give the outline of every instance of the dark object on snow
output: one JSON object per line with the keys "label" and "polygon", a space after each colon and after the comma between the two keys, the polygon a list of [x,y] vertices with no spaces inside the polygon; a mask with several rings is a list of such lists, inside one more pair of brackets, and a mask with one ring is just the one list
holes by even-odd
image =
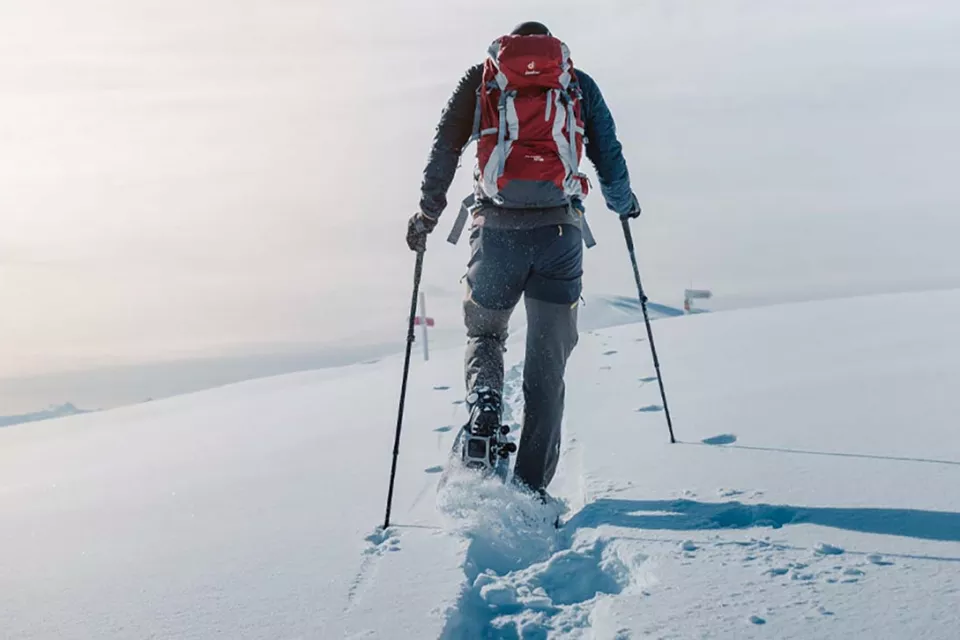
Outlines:
{"label": "dark object on snow", "polygon": [[647,307],[648,300],[642,287],[632,234],[630,228],[629,221],[632,215],[625,215],[621,217],[624,235],[634,274],[646,327],[653,360],[669,431],[671,443],[676,443],[671,417],[668,406],[661,374],[659,361],[656,349]]}

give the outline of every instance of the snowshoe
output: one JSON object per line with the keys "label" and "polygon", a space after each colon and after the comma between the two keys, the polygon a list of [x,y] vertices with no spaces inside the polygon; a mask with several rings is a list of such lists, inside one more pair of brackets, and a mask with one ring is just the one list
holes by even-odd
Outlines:
{"label": "snowshoe", "polygon": [[460,448],[462,464],[467,468],[477,470],[485,474],[495,474],[505,481],[509,470],[509,456],[517,450],[516,444],[506,439],[510,431],[510,426],[501,424],[502,407],[500,393],[486,386],[473,390],[468,396],[467,401],[470,412],[470,416],[460,435]]}

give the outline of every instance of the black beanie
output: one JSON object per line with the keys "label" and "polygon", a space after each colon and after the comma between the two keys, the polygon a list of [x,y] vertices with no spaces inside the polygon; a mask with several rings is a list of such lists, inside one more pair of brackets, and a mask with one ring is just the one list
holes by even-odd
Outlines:
{"label": "black beanie", "polygon": [[542,23],[534,21],[528,21],[520,24],[512,31],[511,35],[518,35],[522,36],[533,35],[552,35],[547,27]]}

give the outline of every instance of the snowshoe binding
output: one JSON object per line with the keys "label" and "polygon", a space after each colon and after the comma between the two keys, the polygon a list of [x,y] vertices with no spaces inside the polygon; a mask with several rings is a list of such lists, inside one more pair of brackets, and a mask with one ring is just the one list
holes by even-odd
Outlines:
{"label": "snowshoe binding", "polygon": [[501,424],[502,404],[500,394],[495,390],[488,387],[480,387],[468,394],[467,402],[470,412],[469,420],[464,427],[460,438],[462,463],[467,468],[474,469],[486,474],[495,474],[505,481],[509,470],[509,456],[517,450],[516,444],[506,439],[510,431],[510,426]]}

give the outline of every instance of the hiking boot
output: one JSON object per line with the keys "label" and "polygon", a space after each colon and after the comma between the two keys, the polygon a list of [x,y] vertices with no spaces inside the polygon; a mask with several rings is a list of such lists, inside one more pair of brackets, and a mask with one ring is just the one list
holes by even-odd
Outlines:
{"label": "hiking boot", "polygon": [[467,403],[469,410],[469,418],[465,430],[471,434],[478,436],[491,437],[500,433],[501,425],[502,403],[500,392],[488,387],[478,387],[469,393],[467,397]]}

